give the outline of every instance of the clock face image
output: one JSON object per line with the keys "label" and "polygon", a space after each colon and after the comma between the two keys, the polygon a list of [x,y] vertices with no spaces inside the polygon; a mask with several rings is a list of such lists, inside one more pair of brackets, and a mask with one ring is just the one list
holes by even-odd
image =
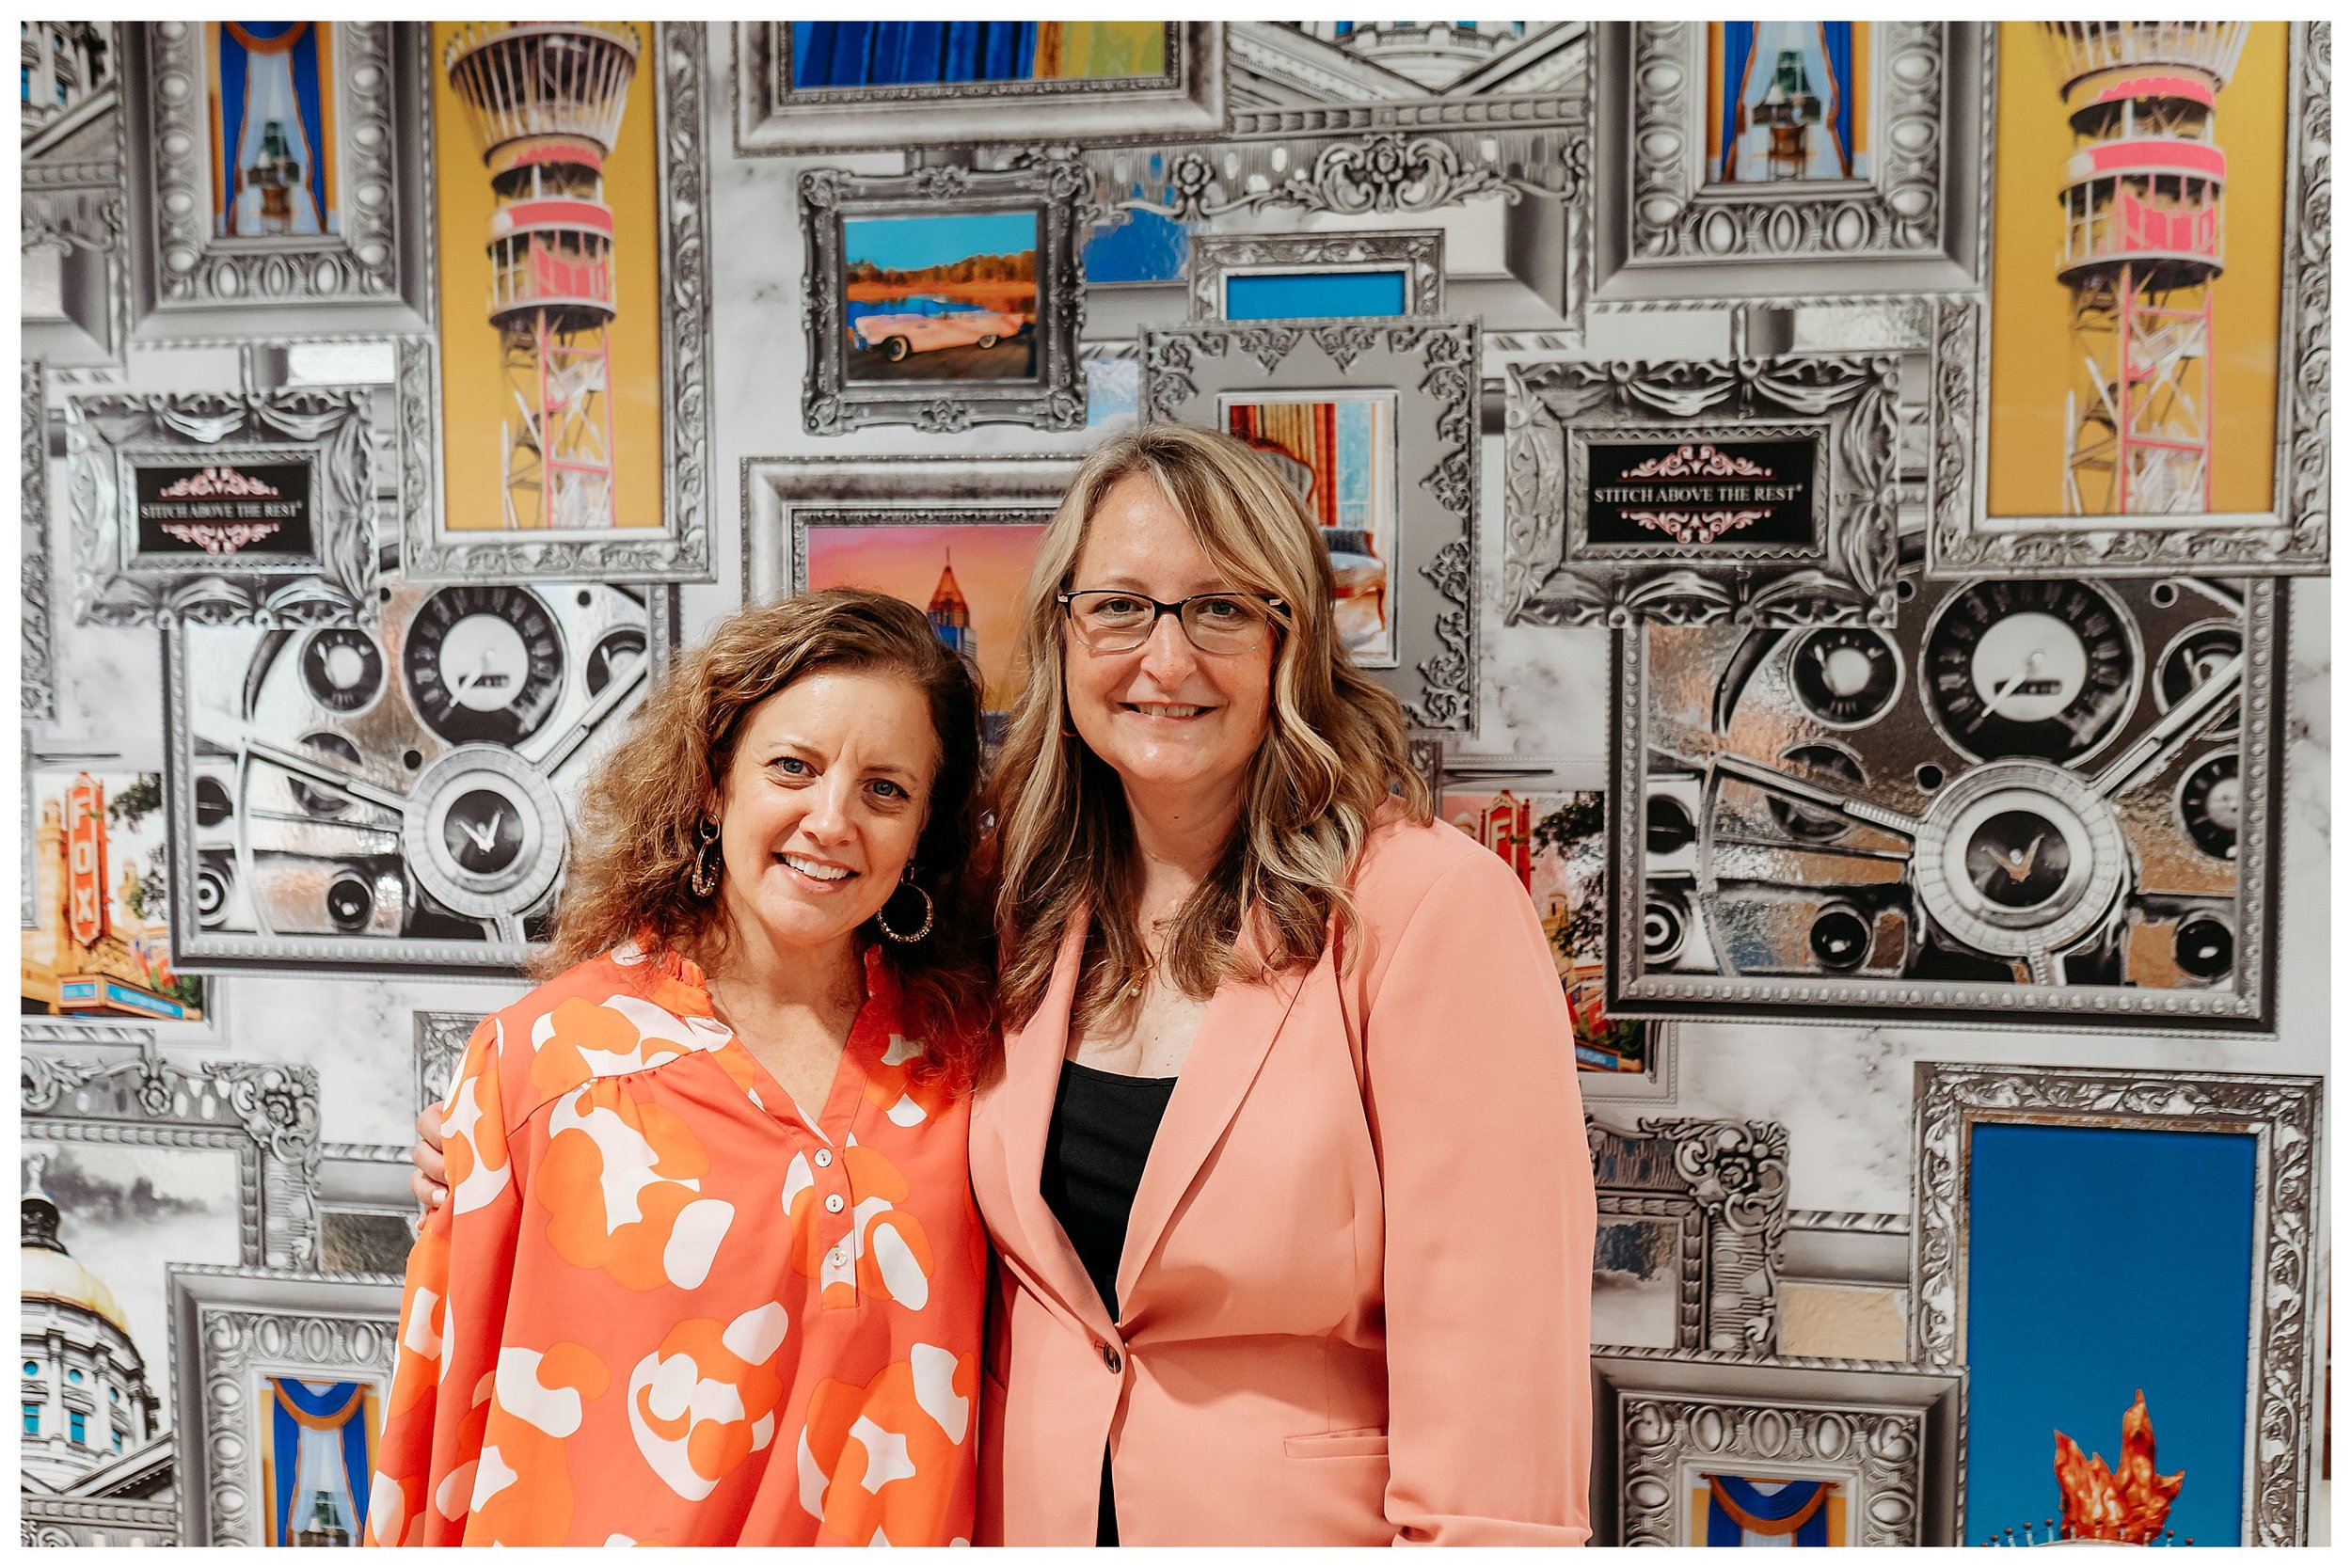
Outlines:
{"label": "clock face image", "polygon": [[654,675],[653,649],[668,646],[666,605],[635,589],[600,585],[458,584],[391,589],[375,626],[282,630],[190,626],[171,634],[175,744],[184,748],[173,772],[174,866],[198,914],[189,956],[224,966],[294,960],[320,967],[514,967],[548,931],[566,853],[566,802],[612,744]]}
{"label": "clock face image", "polygon": [[1949,1022],[2050,1021],[2139,1010],[2214,1028],[2252,1028],[2267,1002],[2262,975],[2239,966],[2249,927],[2270,920],[2266,886],[2248,880],[2249,842],[2266,839],[2275,787],[2268,757],[2249,763],[2242,734],[2276,734],[2276,668],[2267,651],[2283,635],[2277,585],[2192,578],[1928,580],[1907,566],[1895,626],[1792,629],[1650,624],[1630,632],[1619,670],[1619,777],[1643,798],[1614,816],[1613,873],[1641,892],[1639,940],[1613,947],[1609,1006],[1629,1016],[1931,1015]]}
{"label": "clock face image", "polygon": [[562,694],[566,661],[562,638],[546,604],[529,589],[510,586],[455,586],[437,590],[420,606],[402,653],[402,668],[408,695],[424,725],[449,743],[482,742],[510,746],[528,738],[548,719]]}

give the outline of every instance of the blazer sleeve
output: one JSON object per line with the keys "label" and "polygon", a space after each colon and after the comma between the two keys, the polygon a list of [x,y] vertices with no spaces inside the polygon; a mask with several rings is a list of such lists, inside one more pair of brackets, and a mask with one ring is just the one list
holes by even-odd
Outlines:
{"label": "blazer sleeve", "polygon": [[463,1543],[486,1421],[518,1236],[520,1175],[512,1157],[501,1081],[501,1020],[495,1015],[480,1024],[469,1042],[444,1110],[450,1199],[423,1222],[408,1260],[386,1423],[366,1508],[368,1545],[438,1545]]}
{"label": "blazer sleeve", "polygon": [[1379,1159],[1385,1223],[1383,1278],[1390,1407],[1388,1514],[1399,1544],[1581,1545],[1588,1537],[1590,1268],[1596,1224],[1593,1177],[1574,1066],[1572,1026],[1549,949],[1526,893],[1500,858],[1481,853],[1445,870],[1408,918],[1366,1012],[1363,1032],[1366,1112]]}

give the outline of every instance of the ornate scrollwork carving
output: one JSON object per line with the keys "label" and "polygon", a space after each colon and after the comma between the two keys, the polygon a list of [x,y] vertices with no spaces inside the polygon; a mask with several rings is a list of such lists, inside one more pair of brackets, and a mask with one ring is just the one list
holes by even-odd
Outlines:
{"label": "ornate scrollwork carving", "polygon": [[1689,1506],[1684,1467],[1691,1462],[1754,1474],[1780,1474],[1791,1462],[1805,1474],[1836,1469],[1854,1493],[1846,1510],[1852,1544],[1879,1546],[1919,1545],[1928,1419],[1920,1411],[1819,1409],[1804,1404],[1627,1392],[1617,1406],[1622,1485],[1620,1544],[1667,1546],[1684,1544],[1677,1516]]}
{"label": "ornate scrollwork carving", "polygon": [[[1767,626],[1861,622],[1892,625],[1896,601],[1899,365],[1891,354],[1654,362],[1562,361],[1509,367],[1506,379],[1506,539],[1502,578],[1505,619],[1541,624],[1629,626],[1645,619],[1687,626],[1723,620]],[[1815,472],[1817,542],[1697,559],[1671,539],[1640,548],[1613,545],[1604,556],[1586,552],[1570,500],[1583,487],[1588,436],[1656,433],[1657,439],[1695,439],[1716,424],[1728,434],[1820,440],[1823,466]]]}
{"label": "ornate scrollwork carving", "polygon": [[119,1046],[90,1046],[70,1027],[28,1022],[21,1069],[20,1112],[27,1139],[231,1149],[239,1152],[241,1243],[244,1260],[278,1269],[314,1266],[319,1232],[312,1188],[320,1156],[318,1080],[315,1068],[294,1063],[204,1062],[193,1072],[162,1057],[151,1031],[138,1031],[139,1044],[129,1055]]}
{"label": "ornate scrollwork carving", "polygon": [[[379,563],[375,458],[380,410],[373,389],[308,389],[264,394],[106,394],[68,399],[65,427],[74,551],[73,613],[83,623],[112,626],[237,623],[294,626],[372,618]],[[224,445],[234,457],[306,463],[314,477],[310,527],[314,573],[239,571],[234,559],[205,556],[178,572],[137,562],[123,511],[131,505],[120,459],[128,455],[153,461],[200,463]]]}
{"label": "ornate scrollwork carving", "polygon": [[1747,1356],[1770,1356],[1774,1347],[1777,1323],[1777,1286],[1788,1223],[1788,1132],[1779,1123],[1677,1117],[1641,1119],[1634,1133],[1587,1120],[1601,1215],[1670,1218],[1678,1212],[1692,1216],[1682,1232],[1683,1257],[1678,1279],[1678,1349]]}

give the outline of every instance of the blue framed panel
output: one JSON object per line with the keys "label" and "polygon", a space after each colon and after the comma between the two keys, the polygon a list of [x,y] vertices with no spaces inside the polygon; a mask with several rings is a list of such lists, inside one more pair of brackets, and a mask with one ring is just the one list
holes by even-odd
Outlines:
{"label": "blue framed panel", "polygon": [[2159,1474],[2186,1473],[2166,1527],[2204,1545],[2242,1544],[2259,1152],[2254,1133],[1979,1122],[1969,1130],[1966,1277],[1969,1395],[1964,1429],[1968,1462],[1963,1540],[1976,1542],[2058,1513],[2054,1431],[2118,1465],[2122,1416],[2144,1391],[2155,1435]]}
{"label": "blue framed panel", "polygon": [[1229,275],[1225,280],[1225,318],[1234,321],[1395,316],[1408,313],[1406,272],[1402,269],[1312,273],[1248,273]]}

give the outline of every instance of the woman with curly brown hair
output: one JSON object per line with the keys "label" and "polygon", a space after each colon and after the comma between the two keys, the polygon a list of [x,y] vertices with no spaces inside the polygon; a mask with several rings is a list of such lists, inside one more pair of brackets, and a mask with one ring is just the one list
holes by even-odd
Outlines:
{"label": "woman with curly brown hair", "polygon": [[978,822],[979,702],[976,677],[906,603],[844,589],[759,607],[732,617],[671,673],[590,784],[543,984],[474,1032],[445,1105],[447,1202],[425,1221],[409,1262],[397,1361],[368,1510],[370,1544],[951,1544],[971,1537],[984,1243],[965,1175],[969,1089],[994,1053],[989,914],[971,872]]}

